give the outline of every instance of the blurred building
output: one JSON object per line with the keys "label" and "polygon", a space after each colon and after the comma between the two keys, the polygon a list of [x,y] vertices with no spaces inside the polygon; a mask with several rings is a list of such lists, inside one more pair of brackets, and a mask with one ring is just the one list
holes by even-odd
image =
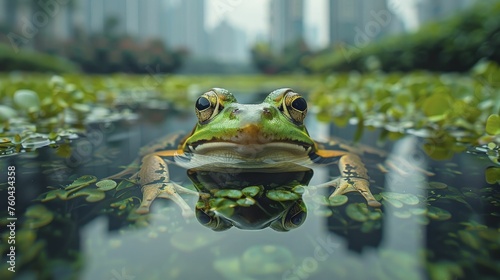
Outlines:
{"label": "blurred building", "polygon": [[286,45],[300,39],[304,39],[304,0],[271,0],[270,5],[270,44],[273,51],[278,53],[281,52]]}
{"label": "blurred building", "polygon": [[249,53],[247,41],[244,31],[237,28],[232,25],[227,20],[223,20],[209,33],[210,51],[210,56],[221,62],[233,63],[238,62],[243,62],[248,60],[248,53]]}
{"label": "blurred building", "polygon": [[344,43],[360,47],[368,43],[381,37],[387,33],[394,17],[388,8],[386,0],[329,0],[329,38],[330,44],[339,44]]}
{"label": "blurred building", "polygon": [[205,0],[190,0],[186,1],[174,0],[167,0],[167,9],[164,20],[163,38],[169,46],[176,48],[183,47],[189,50],[190,54],[194,56],[201,57],[208,55],[208,37],[205,28]]}
{"label": "blurred building", "polygon": [[30,47],[41,48],[54,41],[54,39],[65,40],[69,39],[75,33],[76,21],[78,18],[75,14],[75,2],[72,1],[60,3],[56,1],[13,0],[0,0],[0,27],[5,30],[5,34],[1,40],[16,44],[15,48],[26,47]]}
{"label": "blurred building", "polygon": [[454,13],[471,5],[475,1],[471,0],[452,0],[454,1],[446,0],[420,0],[417,3],[417,9],[419,25],[429,21],[436,20],[440,18],[448,16]]}

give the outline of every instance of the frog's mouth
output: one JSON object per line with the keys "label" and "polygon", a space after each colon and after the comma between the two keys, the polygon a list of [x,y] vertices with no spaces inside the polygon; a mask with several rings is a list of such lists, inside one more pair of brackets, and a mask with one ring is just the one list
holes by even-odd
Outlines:
{"label": "frog's mouth", "polygon": [[221,157],[244,158],[248,160],[256,159],[265,157],[274,159],[282,157],[290,159],[295,157],[306,156],[311,152],[313,147],[304,143],[286,142],[277,142],[261,143],[243,144],[236,142],[229,142],[225,141],[223,142],[208,142],[196,145],[196,144],[188,146],[189,150],[194,154],[219,156]]}
{"label": "frog's mouth", "polygon": [[276,154],[288,154],[289,157],[294,157],[308,155],[314,148],[312,143],[308,143],[291,139],[278,138],[273,135],[269,135],[262,132],[260,126],[253,124],[248,124],[239,129],[235,134],[227,135],[220,137],[215,137],[210,140],[204,140],[189,144],[188,147],[190,151],[196,154],[209,154],[213,155],[236,154],[249,158],[253,156],[260,157],[265,156],[272,157]]}

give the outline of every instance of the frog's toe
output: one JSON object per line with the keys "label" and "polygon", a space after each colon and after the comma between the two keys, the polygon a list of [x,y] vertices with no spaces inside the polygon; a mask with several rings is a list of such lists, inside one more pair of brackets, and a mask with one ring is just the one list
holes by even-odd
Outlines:
{"label": "frog's toe", "polygon": [[136,212],[140,214],[144,214],[149,213],[149,210],[152,203],[157,197],[171,200],[175,203],[181,208],[182,214],[185,217],[190,217],[194,216],[194,212],[192,210],[182,197],[178,193],[198,194],[196,192],[192,191],[174,183],[157,183],[143,186],[142,189],[143,195],[143,199],[139,207]]}
{"label": "frog's toe", "polygon": [[330,198],[335,197],[333,196],[344,194],[348,192],[356,191],[360,193],[366,200],[368,205],[372,207],[379,207],[382,205],[375,198],[371,192],[369,188],[369,180],[362,178],[339,178],[333,182],[333,185],[336,186],[336,190],[331,194]]}
{"label": "frog's toe", "polygon": [[143,198],[139,207],[136,211],[136,213],[141,214],[145,214],[149,213],[149,210],[150,206],[155,199],[159,196],[160,192],[161,184],[154,184],[150,185],[147,185],[142,187]]}

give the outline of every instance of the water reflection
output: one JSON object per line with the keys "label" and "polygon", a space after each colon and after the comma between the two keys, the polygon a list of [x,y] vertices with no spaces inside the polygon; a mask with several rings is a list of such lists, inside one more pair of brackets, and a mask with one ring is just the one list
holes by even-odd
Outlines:
{"label": "water reflection", "polygon": [[[168,201],[155,201],[149,215],[137,215],[134,211],[140,203],[140,188],[127,180],[119,181],[115,189],[103,191],[104,199],[89,203],[84,195],[65,200],[59,198],[41,203],[36,197],[47,190],[47,185],[59,188],[71,185],[83,175],[93,174],[100,179],[116,172],[119,166],[130,162],[141,145],[164,134],[166,128],[181,127],[192,121],[184,118],[176,119],[169,115],[163,122],[164,129],[159,130],[157,125],[144,123],[106,133],[100,145],[84,151],[77,141],[65,145],[61,151],[46,148],[29,157],[11,157],[0,162],[4,171],[9,164],[19,168],[19,186],[23,186],[23,196],[18,197],[19,226],[17,233],[19,262],[17,280],[39,274],[41,279],[65,278],[96,279],[119,279],[125,277],[148,279],[318,279],[436,279],[443,274],[450,278],[492,277],[499,275],[499,246],[498,235],[500,198],[495,177],[485,177],[485,172],[496,172],[492,162],[483,154],[458,153],[448,160],[437,161],[425,154],[424,140],[410,137],[401,138],[386,148],[388,152],[409,160],[420,168],[435,172],[434,176],[424,175],[417,171],[403,168],[404,173],[392,170],[384,174],[377,167],[381,157],[362,156],[371,178],[371,191],[383,205],[381,211],[368,207],[362,197],[356,193],[348,194],[345,204],[333,205],[326,199],[333,189],[310,188],[302,194],[298,186],[315,186],[340,174],[334,164],[313,171],[267,173],[263,172],[222,172],[218,170],[193,170],[171,169],[172,181],[192,184],[201,194],[199,198],[188,199],[188,203],[197,213],[198,221],[193,218],[185,220],[177,206]],[[289,199],[281,201],[270,199],[268,194],[273,188],[288,191]],[[69,154],[88,155],[76,165],[66,165],[62,156]],[[380,131],[365,131],[362,140],[373,147]],[[326,134],[349,138],[353,133],[347,129],[336,128]],[[265,229],[252,231],[235,229],[215,232],[211,229],[225,229],[232,227],[244,229]],[[285,233],[265,228],[294,229]],[[92,183],[83,188],[99,189]],[[308,125],[311,132],[322,129]],[[117,148],[123,153],[112,153],[112,148]]]}
{"label": "water reflection", "polygon": [[242,229],[248,229],[253,230],[268,227],[278,231],[287,231],[298,227],[303,224],[307,215],[305,205],[302,199],[303,187],[307,186],[313,174],[311,169],[292,172],[243,172],[237,169],[228,169],[223,172],[206,170],[188,170],[188,176],[193,182],[200,195],[196,208],[196,216],[200,223],[216,231],[225,230],[233,226]]}

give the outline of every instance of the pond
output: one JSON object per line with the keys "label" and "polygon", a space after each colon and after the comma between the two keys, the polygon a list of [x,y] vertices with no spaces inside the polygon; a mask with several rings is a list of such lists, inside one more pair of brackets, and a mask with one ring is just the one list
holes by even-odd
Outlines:
{"label": "pond", "polygon": [[[433,159],[433,152],[447,148],[445,143],[440,143],[408,133],[393,137],[387,130],[361,128],[355,124],[339,127],[332,123],[317,121],[318,110],[311,106],[305,123],[312,137],[327,142],[331,139],[345,139],[360,155],[368,170],[371,191],[382,204],[380,208],[369,207],[359,192],[350,192],[333,199],[328,199],[334,187],[315,188],[340,175],[338,165],[322,165],[306,171],[279,173],[200,172],[188,172],[180,167],[170,166],[170,180],[193,190],[202,185],[215,197],[213,201],[202,201],[192,195],[182,195],[191,209],[203,210],[203,204],[218,209],[218,214],[244,218],[232,225],[219,219],[214,223],[201,214],[185,217],[179,206],[167,199],[155,199],[148,214],[135,213],[142,199],[141,188],[126,176],[109,181],[104,179],[123,170],[136,158],[141,147],[166,135],[179,131],[189,132],[197,121],[194,111],[176,109],[159,103],[132,109],[127,117],[87,123],[85,134],[69,135],[57,144],[26,148],[27,152],[0,157],[2,200],[2,257],[0,279],[320,279],[496,279],[500,274],[500,192],[497,166],[490,160],[484,150],[466,146],[446,159]],[[235,94],[241,103],[259,103],[266,96],[261,94]],[[272,198],[269,191],[264,198],[263,191],[274,186],[289,187],[277,195],[285,193],[294,198]],[[218,193],[213,178],[224,181],[228,189],[237,189],[246,191]],[[15,206],[9,209],[9,182],[15,181]],[[288,227],[279,224],[291,208],[296,210]],[[10,260],[14,260],[15,273],[9,272]]]}

